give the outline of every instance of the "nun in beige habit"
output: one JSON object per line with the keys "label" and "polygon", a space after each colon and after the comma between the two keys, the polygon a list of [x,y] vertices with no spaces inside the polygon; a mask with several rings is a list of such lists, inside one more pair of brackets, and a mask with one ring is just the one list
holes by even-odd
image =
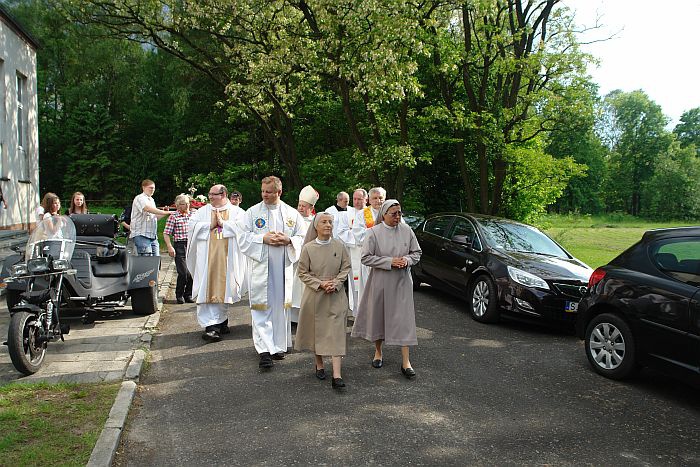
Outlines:
{"label": "nun in beige habit", "polygon": [[408,225],[401,222],[401,205],[396,199],[389,199],[382,204],[375,222],[375,226],[368,230],[362,246],[361,263],[371,268],[359,306],[352,333],[352,337],[360,337],[375,343],[375,353],[372,366],[380,369],[383,365],[382,344],[401,346],[402,360],[401,373],[408,378],[413,378],[416,374],[411,365],[409,357],[409,346],[417,344],[413,290],[410,267],[418,263],[421,255],[421,249],[414,233]]}
{"label": "nun in beige habit", "polygon": [[333,373],[332,384],[333,389],[345,387],[341,374],[341,358],[346,354],[346,321],[348,310],[348,299],[343,285],[351,268],[349,253],[342,242],[332,237],[333,216],[325,212],[317,214],[307,232],[297,267],[298,277],[305,286],[302,296],[295,345],[295,350],[312,350],[315,354],[315,369],[316,377],[321,380],[326,379],[323,356],[331,356]]}

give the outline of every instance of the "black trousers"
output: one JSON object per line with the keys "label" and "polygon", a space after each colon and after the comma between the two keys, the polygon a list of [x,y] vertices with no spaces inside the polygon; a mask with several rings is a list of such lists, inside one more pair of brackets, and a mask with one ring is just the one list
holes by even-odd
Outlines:
{"label": "black trousers", "polygon": [[178,275],[176,285],[176,298],[187,298],[191,296],[192,292],[193,280],[187,269],[186,262],[187,240],[179,241],[174,242],[176,270]]}

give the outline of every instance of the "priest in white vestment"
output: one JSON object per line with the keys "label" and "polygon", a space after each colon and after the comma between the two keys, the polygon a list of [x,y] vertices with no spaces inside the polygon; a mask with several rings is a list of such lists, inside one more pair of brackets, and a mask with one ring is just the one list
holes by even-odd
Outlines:
{"label": "priest in white vestment", "polygon": [[[375,220],[384,201],[386,196],[386,190],[381,187],[374,187],[369,190],[368,196],[370,205],[356,211],[352,230],[355,240],[355,244],[361,252],[364,239],[368,229],[372,228],[375,224]],[[369,277],[370,267],[360,263],[359,268],[359,278],[357,282],[358,298],[358,306],[363,294],[367,279]],[[355,261],[352,257],[350,261]]]}
{"label": "priest in white vestment", "polygon": [[270,369],[273,365],[273,358],[279,360],[283,359],[287,350],[292,346],[291,337],[291,324],[287,316],[292,303],[293,265],[298,261],[306,231],[306,223],[297,210],[281,201],[282,185],[280,178],[269,176],[262,180],[261,192],[263,201],[249,208],[238,225],[237,234],[241,251],[248,257],[249,287],[249,295],[252,319],[253,341],[260,358],[259,367]]}
{"label": "priest in white vestment", "polygon": [[241,292],[246,288],[246,261],[238,245],[236,237],[237,223],[244,217],[244,210],[229,203],[226,188],[222,185],[214,185],[209,192],[210,203],[199,209],[190,216],[188,224],[188,245],[186,259],[188,269],[193,278],[192,297],[197,304],[197,321],[204,329],[203,339],[212,342],[221,340],[221,335],[230,332],[228,326],[228,309],[231,304],[238,302],[241,298]]}
{"label": "priest in white vestment", "polygon": [[[298,201],[297,210],[302,216],[306,224],[307,231],[315,216],[314,209],[315,205],[319,198],[319,193],[310,185],[306,185],[300,192]],[[293,267],[293,276],[292,307],[288,315],[291,323],[298,323],[300,308],[304,285],[297,275],[297,262]],[[291,339],[291,325],[289,338]]]}

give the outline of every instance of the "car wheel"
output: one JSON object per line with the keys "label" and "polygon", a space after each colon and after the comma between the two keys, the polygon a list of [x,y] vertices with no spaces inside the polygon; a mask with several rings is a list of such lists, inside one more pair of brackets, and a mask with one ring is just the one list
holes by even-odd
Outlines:
{"label": "car wheel", "polygon": [[492,279],[488,275],[482,274],[475,279],[472,283],[469,290],[469,310],[472,318],[478,322],[487,323],[493,323],[497,322],[499,318],[498,303],[496,287]]}
{"label": "car wheel", "polygon": [[413,290],[415,291],[419,289],[421,284],[421,280],[420,280],[415,272],[415,267],[410,268],[410,273],[413,286]]}
{"label": "car wheel", "polygon": [[629,376],[635,369],[636,349],[634,337],[628,324],[618,314],[604,313],[597,316],[588,324],[585,335],[585,351],[590,364],[597,373],[612,379],[623,379]]}

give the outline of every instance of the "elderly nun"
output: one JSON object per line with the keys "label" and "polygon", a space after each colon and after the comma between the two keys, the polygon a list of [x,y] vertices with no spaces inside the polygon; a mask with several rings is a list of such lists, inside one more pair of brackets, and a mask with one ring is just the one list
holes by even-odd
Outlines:
{"label": "elderly nun", "polygon": [[348,299],[343,285],[351,268],[349,254],[342,241],[332,238],[333,216],[325,212],[317,214],[308,230],[298,263],[297,271],[299,278],[305,286],[302,297],[295,346],[295,350],[312,350],[315,354],[315,376],[321,380],[326,379],[323,356],[332,356],[332,387],[337,390],[345,386],[341,374],[341,359],[346,353],[346,321],[348,310]]}
{"label": "elderly nun", "polygon": [[409,346],[417,345],[412,279],[409,268],[419,262],[421,249],[414,233],[408,225],[401,222],[402,213],[400,203],[394,199],[389,199],[382,204],[373,227],[369,229],[362,246],[361,263],[371,268],[369,276],[361,299],[352,333],[352,337],[360,337],[375,343],[375,353],[372,363],[373,368],[381,368],[383,364],[382,345],[401,346],[402,361],[401,372],[406,378],[413,378],[416,374],[412,367],[409,357]]}

